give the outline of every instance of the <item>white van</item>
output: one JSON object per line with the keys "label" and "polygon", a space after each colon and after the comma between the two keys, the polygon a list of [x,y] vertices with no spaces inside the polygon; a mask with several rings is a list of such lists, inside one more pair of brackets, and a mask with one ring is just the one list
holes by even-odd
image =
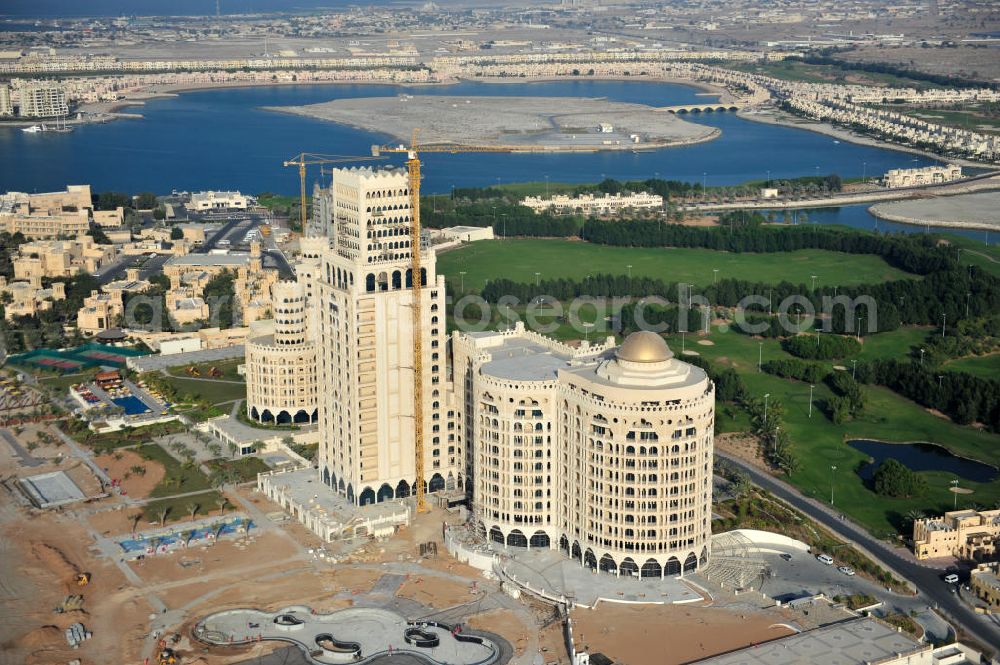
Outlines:
{"label": "white van", "polygon": [[944,581],[949,584],[954,584],[958,583],[959,579],[958,574],[952,573],[943,577]]}
{"label": "white van", "polygon": [[826,565],[833,565],[834,561],[833,558],[826,554],[819,554],[815,556],[817,560]]}

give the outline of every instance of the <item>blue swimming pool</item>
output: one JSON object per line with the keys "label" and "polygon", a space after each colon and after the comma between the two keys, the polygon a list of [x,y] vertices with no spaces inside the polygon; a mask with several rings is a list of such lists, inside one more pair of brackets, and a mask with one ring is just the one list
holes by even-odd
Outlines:
{"label": "blue swimming pool", "polygon": [[124,409],[126,415],[134,415],[148,413],[151,411],[141,400],[134,396],[129,396],[111,400],[117,405],[120,406]]}
{"label": "blue swimming pool", "polygon": [[[205,526],[196,529],[172,531],[155,536],[121,540],[118,545],[127,553],[140,552],[154,546],[158,547],[172,545],[182,540],[191,541],[202,540],[212,536],[216,538],[236,533],[245,520],[239,516],[224,523]],[[246,529],[249,530],[253,525],[251,520],[246,520]]]}

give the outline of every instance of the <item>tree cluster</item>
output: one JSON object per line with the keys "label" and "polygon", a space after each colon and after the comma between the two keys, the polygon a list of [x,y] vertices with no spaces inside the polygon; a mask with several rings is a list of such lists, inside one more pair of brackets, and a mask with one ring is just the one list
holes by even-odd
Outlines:
{"label": "tree cluster", "polygon": [[785,359],[781,360],[771,360],[763,363],[761,368],[764,372],[784,378],[797,380],[811,384],[815,384],[822,380],[828,374],[829,370],[819,363],[793,359]]}
{"label": "tree cluster", "polygon": [[782,340],[782,348],[787,352],[799,358],[814,360],[826,360],[841,359],[858,353],[861,349],[860,343],[855,338],[838,335],[824,334],[811,335],[798,335]]}
{"label": "tree cluster", "polygon": [[878,495],[898,498],[906,498],[918,495],[926,488],[926,481],[920,475],[893,458],[889,458],[882,462],[876,470],[873,478],[874,490]]}

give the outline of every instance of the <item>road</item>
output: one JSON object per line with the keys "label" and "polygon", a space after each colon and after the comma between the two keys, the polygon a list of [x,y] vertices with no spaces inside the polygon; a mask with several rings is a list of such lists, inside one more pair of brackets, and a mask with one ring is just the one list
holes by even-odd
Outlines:
{"label": "road", "polygon": [[736,465],[749,476],[753,483],[772,493],[841,537],[866,549],[875,555],[898,574],[913,583],[932,606],[982,644],[996,648],[1000,643],[1000,626],[990,623],[988,619],[976,614],[952,592],[952,586],[943,582],[939,570],[923,566],[903,557],[893,548],[873,537],[864,529],[848,519],[841,519],[839,515],[820,503],[806,497],[786,483],[737,458],[717,454]]}

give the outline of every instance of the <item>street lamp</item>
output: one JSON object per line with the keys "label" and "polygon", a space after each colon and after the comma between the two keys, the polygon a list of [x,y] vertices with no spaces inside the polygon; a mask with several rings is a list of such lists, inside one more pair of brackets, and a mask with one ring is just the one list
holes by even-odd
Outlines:
{"label": "street lamp", "polygon": [[537,272],[533,273],[535,274],[536,280],[536,286],[540,285],[539,284],[540,276],[540,272],[535,271]]}
{"label": "street lamp", "polygon": [[959,479],[955,479],[949,482],[952,487],[953,499],[953,509],[957,509],[957,502]]}
{"label": "street lamp", "polygon": [[627,264],[628,278],[631,279],[631,274],[632,264]]}
{"label": "street lamp", "polygon": [[921,367],[923,366],[923,362],[925,350],[926,349],[922,348],[920,350],[920,363]]}
{"label": "street lamp", "polygon": [[970,302],[971,292],[967,292],[966,301],[966,308],[965,317],[968,318],[969,316],[969,308]]}
{"label": "street lamp", "polygon": [[763,421],[766,428],[767,421],[767,410],[768,406],[769,392],[764,397],[764,408]]}
{"label": "street lamp", "polygon": [[831,506],[834,505],[834,473],[837,469],[836,465],[831,465],[831,489],[830,500]]}
{"label": "street lamp", "polygon": [[943,375],[938,375],[939,385],[939,391],[942,387],[943,377]]}
{"label": "street lamp", "polygon": [[815,291],[815,282],[817,278],[817,276],[815,275],[811,275],[812,283],[812,285],[811,290]]}
{"label": "street lamp", "polygon": [[808,418],[812,419],[811,418],[812,411],[813,407],[813,392],[815,387],[814,385],[810,385],[809,407],[808,414]]}
{"label": "street lamp", "polygon": [[467,273],[467,271],[459,271],[461,282],[461,291],[464,295],[464,277]]}
{"label": "street lamp", "polygon": [[718,268],[713,268],[713,284],[717,283]]}
{"label": "street lamp", "polygon": [[762,370],[762,352],[763,342],[759,342],[759,352],[758,371],[761,372]]}
{"label": "street lamp", "polygon": [[941,335],[943,339],[945,337],[946,325],[946,313],[942,313],[942,331]]}
{"label": "street lamp", "polygon": [[853,360],[852,361],[852,379],[856,380],[856,366],[857,360],[855,359]]}

